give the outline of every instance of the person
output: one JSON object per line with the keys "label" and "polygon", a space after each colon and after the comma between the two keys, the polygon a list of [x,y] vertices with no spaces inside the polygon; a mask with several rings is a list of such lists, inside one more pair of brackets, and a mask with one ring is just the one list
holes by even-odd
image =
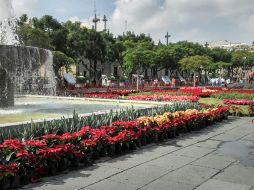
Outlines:
{"label": "person", "polygon": [[196,76],[195,82],[195,86],[198,86],[200,81],[199,80],[198,76]]}
{"label": "person", "polygon": [[230,78],[229,77],[226,81],[226,85],[229,85],[231,81],[230,82]]}
{"label": "person", "polygon": [[154,85],[157,89],[158,83],[159,82],[157,78],[154,80]]}
{"label": "person", "polygon": [[244,83],[242,78],[240,78],[239,83],[240,85],[244,85],[242,84]]}
{"label": "person", "polygon": [[212,86],[216,86],[216,79],[214,78],[211,79]]}
{"label": "person", "polygon": [[248,75],[249,80],[249,84],[252,84],[254,76],[254,72],[252,71],[250,71]]}
{"label": "person", "polygon": [[222,76],[221,81],[221,87],[225,87],[225,80]]}
{"label": "person", "polygon": [[172,88],[176,88],[176,81],[175,77],[173,77],[171,82],[172,84]]}

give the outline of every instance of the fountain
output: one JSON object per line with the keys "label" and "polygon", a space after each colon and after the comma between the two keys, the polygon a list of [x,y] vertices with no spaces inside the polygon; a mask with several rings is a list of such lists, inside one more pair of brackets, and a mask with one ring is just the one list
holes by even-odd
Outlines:
{"label": "fountain", "polygon": [[[20,42],[18,36],[15,31],[17,30],[17,20],[14,15],[14,12],[12,8],[12,0],[0,0],[0,132],[2,127],[3,128],[24,126],[22,124],[30,123],[32,119],[34,123],[41,122],[45,119],[49,120],[72,116],[73,112],[80,114],[86,114],[90,115],[94,113],[103,112],[111,110],[123,109],[128,107],[141,108],[149,107],[152,105],[142,104],[137,104],[133,105],[133,103],[114,101],[109,100],[104,102],[87,100],[83,98],[44,96],[38,96],[38,94],[49,95],[55,94],[55,85],[56,87],[55,77],[52,64],[52,53],[48,50],[32,47],[20,46]],[[36,94],[36,96],[17,96],[17,94]],[[14,104],[14,93],[15,95],[15,107]]]}
{"label": "fountain", "polygon": [[55,95],[55,85],[56,87],[55,76],[53,70],[53,58],[52,53],[48,50],[43,49],[34,47],[20,46],[20,42],[18,36],[16,32],[17,28],[17,20],[14,13],[12,6],[12,0],[0,0],[0,107],[7,107],[14,106],[14,94],[17,93],[21,94],[28,93],[35,93],[51,95]]}

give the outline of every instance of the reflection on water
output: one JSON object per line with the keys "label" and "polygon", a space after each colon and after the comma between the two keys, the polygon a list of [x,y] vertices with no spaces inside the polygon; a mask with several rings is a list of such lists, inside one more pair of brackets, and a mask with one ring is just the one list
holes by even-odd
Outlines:
{"label": "reflection on water", "polygon": [[235,159],[241,161],[239,162],[245,166],[254,166],[254,142],[250,141],[237,141],[235,142],[226,142],[221,145],[217,151],[218,154],[232,157]]}

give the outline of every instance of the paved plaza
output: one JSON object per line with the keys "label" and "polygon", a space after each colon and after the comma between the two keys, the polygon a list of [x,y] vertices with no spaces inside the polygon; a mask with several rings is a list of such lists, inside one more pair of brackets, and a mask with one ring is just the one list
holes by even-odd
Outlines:
{"label": "paved plaza", "polygon": [[90,167],[83,168],[75,171],[70,171],[60,175],[48,178],[44,178],[39,182],[24,187],[21,189],[30,190],[134,190],[138,189],[143,190],[190,190],[194,189],[201,190],[253,190],[254,184],[254,125],[251,118],[231,118],[228,120],[209,127],[202,130],[183,135],[179,138],[170,140],[162,143],[149,145],[141,149],[113,159],[109,158],[101,159]]}

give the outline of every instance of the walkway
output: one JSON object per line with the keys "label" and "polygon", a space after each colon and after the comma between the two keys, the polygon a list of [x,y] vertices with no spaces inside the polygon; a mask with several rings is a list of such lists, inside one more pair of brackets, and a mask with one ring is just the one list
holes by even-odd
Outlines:
{"label": "walkway", "polygon": [[231,118],[226,121],[207,128],[200,131],[185,135],[177,139],[168,141],[157,145],[150,145],[143,149],[112,159],[102,159],[98,162],[90,167],[49,178],[43,178],[41,182],[24,187],[21,189],[38,190],[134,190],[138,189],[143,190],[190,190],[194,189],[201,190],[219,190],[223,189],[228,190],[254,190],[254,125],[251,121],[251,118]]}

